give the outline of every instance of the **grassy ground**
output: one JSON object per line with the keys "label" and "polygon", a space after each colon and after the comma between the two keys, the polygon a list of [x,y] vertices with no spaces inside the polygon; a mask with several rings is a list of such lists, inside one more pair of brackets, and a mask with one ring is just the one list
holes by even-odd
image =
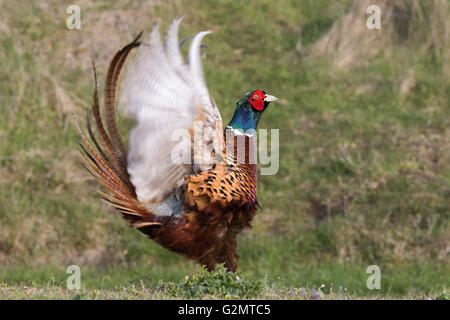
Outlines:
{"label": "grassy ground", "polygon": [[[92,84],[91,60],[95,60],[100,77],[104,76],[109,60],[116,50],[128,42],[142,29],[148,31],[153,22],[160,22],[163,30],[176,15],[184,14],[181,37],[210,29],[214,32],[204,40],[208,47],[204,65],[208,86],[221,110],[224,121],[230,118],[236,100],[250,89],[261,88],[281,98],[263,117],[260,128],[280,128],[280,170],[276,176],[260,176],[258,195],[263,209],[256,217],[253,228],[239,238],[240,271],[248,281],[264,281],[264,287],[255,297],[289,298],[290,289],[294,298],[301,298],[301,289],[325,284],[324,291],[342,286],[352,298],[377,297],[427,298],[444,296],[450,282],[449,254],[450,170],[450,90],[449,1],[395,1],[388,5],[382,1],[382,30],[365,29],[365,2],[319,0],[293,0],[242,2],[222,0],[205,2],[181,1],[83,1],[76,3],[81,7],[82,21],[81,30],[67,30],[65,9],[72,1],[0,1],[0,84],[0,294],[0,298],[139,298],[178,297],[165,291],[169,283],[180,284],[185,277],[198,274],[199,266],[161,248],[130,228],[101,201],[89,186],[93,181],[82,169],[76,143],[78,139],[73,119],[81,122],[91,102]],[[83,291],[76,293],[65,291],[66,268],[72,263],[81,267]],[[366,268],[373,263],[381,267],[381,290],[368,290]],[[121,127],[125,135],[130,124],[122,120]]]}
{"label": "grassy ground", "polygon": [[328,285],[297,287],[277,281],[273,282],[269,280],[267,275],[263,277],[254,279],[248,279],[239,272],[233,274],[228,272],[221,265],[213,272],[209,272],[203,269],[193,276],[187,276],[176,282],[169,282],[160,280],[155,284],[149,286],[146,278],[134,279],[125,286],[121,285],[110,288],[105,288],[103,283],[93,288],[69,289],[64,280],[60,282],[54,279],[45,285],[38,285],[34,282],[28,285],[12,286],[5,283],[0,283],[0,299],[7,299],[111,299],[241,299],[296,300],[342,300],[369,299],[380,300],[385,299],[450,300],[450,295],[446,289],[426,293],[420,290],[404,295],[396,295],[373,293],[369,295],[361,295],[342,286],[336,286],[332,283]]}

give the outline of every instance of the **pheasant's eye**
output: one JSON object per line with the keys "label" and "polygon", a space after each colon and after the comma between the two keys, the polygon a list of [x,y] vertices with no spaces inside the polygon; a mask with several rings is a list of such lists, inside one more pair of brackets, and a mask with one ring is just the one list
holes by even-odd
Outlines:
{"label": "pheasant's eye", "polygon": [[258,99],[260,97],[258,95],[254,95],[253,98],[254,99]]}

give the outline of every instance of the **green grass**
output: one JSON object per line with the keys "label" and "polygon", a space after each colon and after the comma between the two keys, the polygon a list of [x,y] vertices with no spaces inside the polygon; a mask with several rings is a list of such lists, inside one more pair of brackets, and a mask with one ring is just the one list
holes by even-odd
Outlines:
{"label": "green grass", "polygon": [[[202,267],[198,273],[179,280],[167,281],[167,274],[153,276],[144,272],[145,276],[140,276],[134,271],[126,275],[108,269],[107,276],[90,272],[82,275],[82,283],[89,283],[89,287],[82,286],[81,289],[68,289],[62,272],[58,274],[60,279],[52,278],[45,283],[34,281],[17,285],[4,283],[0,283],[0,299],[276,299],[293,299],[298,300],[321,299],[337,299],[341,300],[356,299],[437,299],[444,300],[449,298],[446,286],[436,286],[431,290],[423,290],[420,275],[431,270],[410,270],[416,278],[414,284],[418,283],[420,289],[408,294],[398,294],[395,287],[402,287],[413,278],[404,279],[404,273],[382,280],[382,287],[389,287],[388,292],[375,290],[371,292],[367,289],[363,289],[355,277],[359,277],[362,283],[366,277],[356,268],[350,266],[337,270],[337,277],[358,290],[349,290],[346,286],[322,280],[335,276],[328,274],[330,267],[320,268],[301,273],[309,279],[305,286],[295,286],[295,281],[271,280],[267,274],[262,277],[253,278],[240,272],[230,274],[220,264],[215,272],[208,272]],[[314,279],[318,279],[318,284],[314,284]],[[40,275],[34,275],[38,280]],[[48,278],[44,274],[43,279]]]}
{"label": "green grass", "polygon": [[[103,77],[112,54],[158,20],[163,31],[175,16],[184,14],[181,38],[209,28],[214,32],[205,39],[207,56],[203,63],[210,92],[220,107],[224,121],[230,119],[236,100],[250,89],[261,88],[282,99],[265,113],[260,128],[280,128],[280,170],[276,176],[259,176],[258,196],[263,209],[257,213],[252,229],[240,235],[238,249],[241,276],[251,283],[263,283],[264,287],[255,297],[284,298],[302,298],[301,288],[318,288],[324,283],[324,297],[341,298],[328,293],[331,286],[346,288],[349,298],[408,298],[445,297],[450,281],[448,254],[450,176],[449,83],[448,42],[440,41],[438,29],[442,20],[430,4],[424,7],[425,18],[411,21],[411,25],[421,30],[405,40],[389,45],[372,43],[372,48],[382,47],[369,61],[342,69],[333,64],[332,57],[314,54],[312,46],[352,8],[352,1],[215,1],[201,2],[183,1],[123,1],[86,1],[82,6],[82,30],[65,29],[65,9],[72,2],[1,2],[0,59],[4,62],[0,71],[0,264],[1,298],[178,298],[163,288],[183,284],[185,277],[197,277],[199,266],[158,246],[131,228],[106,206],[90,187],[94,182],[81,167],[73,118],[81,124],[92,101],[93,80],[90,59],[95,60],[99,77]],[[73,263],[81,267],[83,291],[76,293],[65,290],[66,268]],[[372,264],[381,266],[381,290],[367,290],[365,269]],[[412,69],[415,85],[405,94],[400,89]],[[120,129],[126,134],[131,124],[123,119]],[[379,37],[390,37],[389,28],[385,28]],[[214,292],[201,297],[221,297]],[[367,50],[363,46],[351,50]]]}

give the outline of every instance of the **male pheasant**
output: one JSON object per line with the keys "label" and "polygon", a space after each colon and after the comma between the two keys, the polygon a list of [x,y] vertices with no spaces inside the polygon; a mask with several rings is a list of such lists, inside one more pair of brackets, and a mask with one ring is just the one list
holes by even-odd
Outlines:
{"label": "male pheasant", "polygon": [[[164,44],[160,39],[158,27],[154,27],[148,42],[139,42],[140,35],[132,42],[116,53],[111,62],[107,73],[105,85],[104,109],[105,127],[100,111],[96,77],[92,110],[99,140],[95,136],[88,121],[87,127],[92,143],[80,132],[87,169],[106,190],[98,192],[134,227],[169,250],[182,254],[205,265],[208,270],[214,270],[217,263],[223,263],[229,271],[237,270],[236,236],[245,227],[249,227],[258,205],[256,165],[254,159],[257,124],[270,102],[278,99],[260,90],[253,90],[244,95],[238,103],[232,119],[224,131],[220,114],[206,87],[202,70],[200,52],[202,39],[209,31],[199,33],[193,38],[189,51],[189,63],[185,64],[180,52],[177,33],[181,19],[175,19],[170,26]],[[118,97],[119,106],[136,121],[130,135],[128,153],[118,131],[115,115],[116,91],[120,73],[130,51],[139,47],[125,74]]]}

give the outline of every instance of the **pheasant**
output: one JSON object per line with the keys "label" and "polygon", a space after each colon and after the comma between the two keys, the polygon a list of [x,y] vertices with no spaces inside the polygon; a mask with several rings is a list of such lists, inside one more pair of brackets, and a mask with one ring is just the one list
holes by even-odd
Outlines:
{"label": "pheasant", "polygon": [[[236,237],[245,227],[249,227],[258,206],[256,161],[254,161],[257,124],[270,102],[278,99],[262,90],[253,90],[245,94],[237,103],[234,115],[224,131],[220,113],[206,86],[201,63],[201,41],[210,31],[201,32],[194,36],[188,54],[188,63],[184,63],[178,40],[178,30],[181,19],[175,19],[170,26],[163,44],[157,26],[153,28],[148,42],[139,41],[142,34],[116,53],[110,64],[105,80],[103,118],[100,111],[96,71],[93,67],[95,84],[92,109],[96,130],[94,135],[88,116],[87,127],[89,138],[80,131],[82,149],[87,169],[103,188],[97,191],[135,228],[164,247],[205,265],[208,270],[214,270],[217,263],[223,263],[226,269],[232,272],[237,270]],[[116,100],[125,113],[136,121],[131,131],[127,151],[119,133],[115,116]],[[134,48],[138,48],[135,57],[130,61],[116,97],[119,77],[129,54]]]}

